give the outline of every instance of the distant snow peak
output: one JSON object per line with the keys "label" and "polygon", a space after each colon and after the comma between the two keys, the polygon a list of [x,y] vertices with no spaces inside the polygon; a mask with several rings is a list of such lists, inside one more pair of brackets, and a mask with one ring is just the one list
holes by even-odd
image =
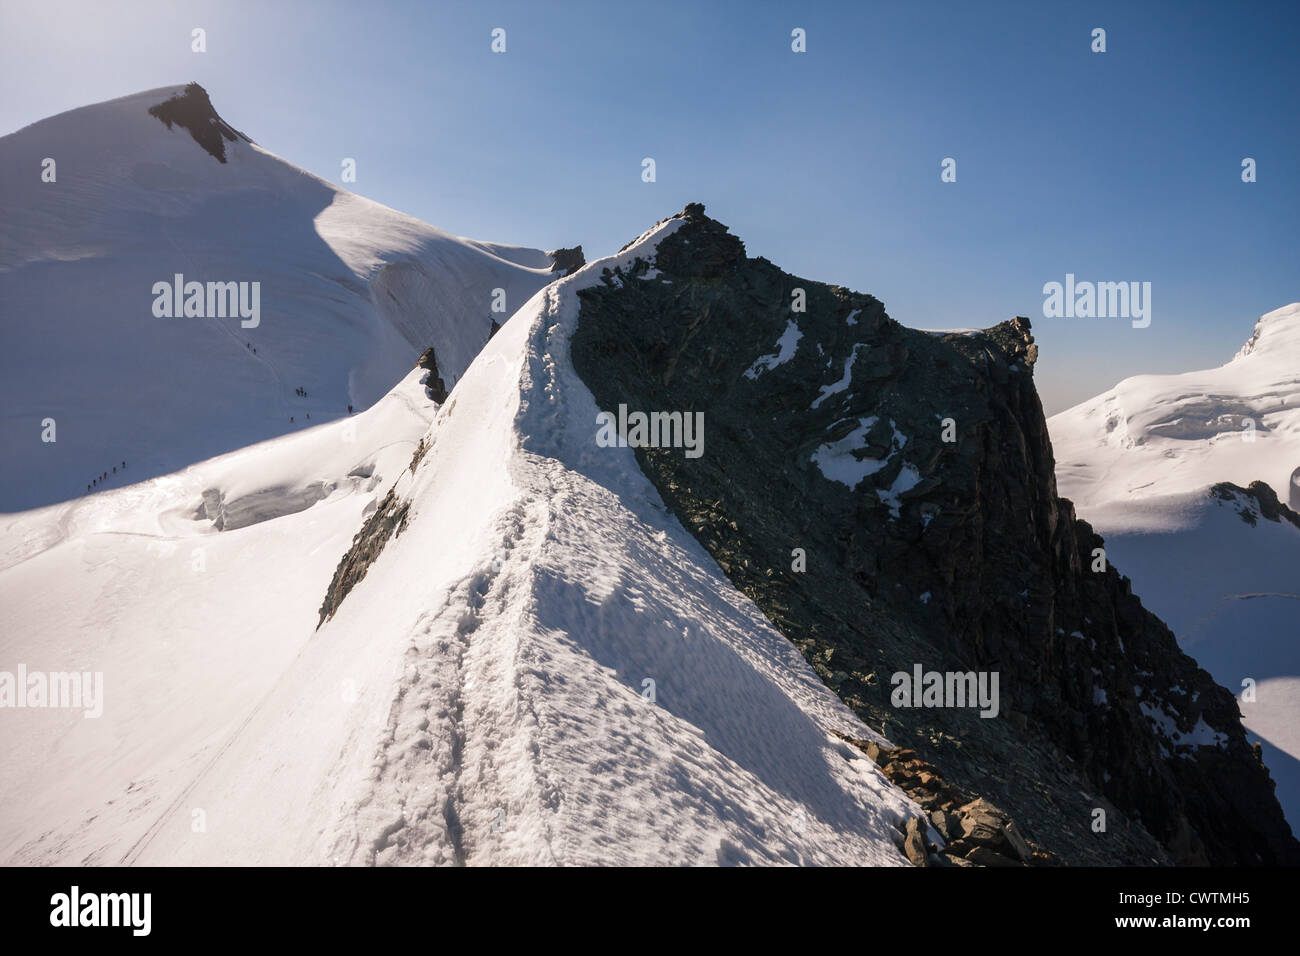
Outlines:
{"label": "distant snow peak", "polygon": [[598,447],[665,448],[682,448],[687,459],[702,457],[704,440],[704,413],[654,411],[649,413],[638,411],[628,412],[627,404],[619,404],[617,416],[610,412],[601,411],[596,414],[597,431],[596,443]]}
{"label": "distant snow peak", "polygon": [[175,273],[171,283],[160,281],[153,284],[152,293],[155,297],[153,305],[153,316],[160,318],[187,317],[212,318],[241,317],[241,328],[249,329],[258,327],[260,323],[260,281],[192,281],[186,282],[182,273]]}
{"label": "distant snow peak", "polygon": [[1133,328],[1147,328],[1151,321],[1151,282],[1076,282],[1074,273],[1067,273],[1064,284],[1053,281],[1044,284],[1042,291],[1044,295],[1043,314],[1045,318],[1131,318]]}
{"label": "distant snow peak", "polygon": [[[1219,367],[1175,374],[1145,374],[1125,379],[1104,393],[1052,417],[1048,424],[1056,454],[1058,487],[1094,525],[1099,516],[1092,508],[1196,491],[1223,480],[1244,486],[1255,480],[1266,481],[1288,501],[1290,478],[1300,461],[1295,440],[1300,424],[1300,373],[1295,360],[1300,353],[1300,303],[1294,303],[1261,316],[1245,344],[1232,360]],[[1142,522],[1148,518],[1134,511],[1129,517]]]}
{"label": "distant snow peak", "polygon": [[1300,302],[1295,302],[1265,314],[1258,319],[1249,338],[1234,358],[1241,359],[1257,353],[1277,349],[1300,350]]}

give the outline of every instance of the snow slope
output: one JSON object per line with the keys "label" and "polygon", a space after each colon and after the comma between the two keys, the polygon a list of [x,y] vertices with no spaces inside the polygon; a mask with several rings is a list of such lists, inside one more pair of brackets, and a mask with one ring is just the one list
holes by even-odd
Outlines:
{"label": "snow slope", "polygon": [[[921,812],[860,753],[828,731],[875,739],[666,510],[629,449],[597,447],[595,402],[570,365],[568,345],[578,313],[577,290],[614,262],[647,255],[681,220],[668,220],[625,251],[542,290],[492,339],[436,414],[413,376],[362,417],[263,444],[130,489],[0,522],[0,600],[19,612],[0,640],[0,666],[103,668],[108,702],[98,722],[58,711],[1,711],[0,862],[582,864],[907,863],[895,845],[899,821]],[[390,488],[410,506],[407,522],[319,631],[315,612],[335,564],[366,510]],[[253,523],[219,532],[193,515],[210,487],[234,504],[272,484],[283,501],[302,502],[302,489],[327,478],[335,490],[310,507]],[[206,571],[191,572],[193,547],[205,549]],[[343,442],[340,430],[355,422],[355,442]],[[428,450],[411,460],[421,435]]]}
{"label": "snow slope", "polygon": [[1048,423],[1056,458],[1058,487],[1087,517],[1090,509],[1111,502],[1121,503],[1201,489],[1224,480],[1244,486],[1257,479],[1267,482],[1287,502],[1292,473],[1300,464],[1300,302],[1261,316],[1249,341],[1232,360],[1219,368],[1173,375],[1142,375],[1123,380],[1111,390],[1052,417]]}
{"label": "snow slope", "polygon": [[[445,384],[451,388],[489,336],[493,289],[505,289],[506,313],[494,316],[500,323],[553,277],[545,252],[461,239],[326,182],[242,139],[225,143],[225,164],[208,153],[180,125],[169,128],[147,111],[185,88],[154,90],[60,114],[0,139],[0,440],[8,458],[0,479],[0,511],[16,511],[84,495],[93,477],[109,470],[108,488],[127,483],[110,469],[126,460],[131,481],[164,474],[214,455],[306,427],[373,404],[401,378],[424,349],[434,345]],[[260,324],[246,329],[239,318],[155,318],[153,285],[179,274],[188,282],[260,282]],[[57,442],[42,442],[43,420],[55,420]],[[44,159],[55,160],[55,182],[41,181]]]}
{"label": "snow slope", "polygon": [[[1225,501],[1210,494],[1209,487],[1225,480],[1244,487],[1256,479],[1269,483],[1284,504],[1293,493],[1291,475],[1300,463],[1300,305],[1296,303],[1263,316],[1243,349],[1221,368],[1175,375],[1145,375],[1125,380],[1110,391],[1048,420],[1056,457],[1058,489],[1105,538],[1108,559],[1130,577],[1144,604],[1170,625],[1184,649],[1226,687],[1238,694],[1245,726],[1262,745],[1265,762],[1278,784],[1278,796],[1294,829],[1300,826],[1300,557],[1300,531],[1288,523],[1265,520],[1250,501]],[[1246,678],[1256,682],[1255,701],[1241,699]],[[1243,419],[1254,420],[1254,440],[1247,440]],[[1255,515],[1254,525],[1242,519],[1242,510]]]}

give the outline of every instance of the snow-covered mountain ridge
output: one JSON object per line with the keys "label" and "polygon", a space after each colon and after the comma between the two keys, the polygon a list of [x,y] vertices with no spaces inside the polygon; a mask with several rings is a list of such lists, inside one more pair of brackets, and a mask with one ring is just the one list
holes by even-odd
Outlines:
{"label": "snow-covered mountain ridge", "polygon": [[[17,611],[0,647],[4,659],[104,671],[106,706],[98,721],[53,711],[8,711],[0,857],[8,862],[273,863],[822,863],[903,865],[901,825],[922,812],[857,749],[832,733],[879,743],[665,509],[628,449],[598,447],[592,440],[595,405],[567,356],[580,288],[599,282],[603,268],[652,252],[681,222],[671,219],[616,259],[594,264],[539,292],[487,345],[441,407],[429,400],[420,369],[361,416],[267,442],[130,488],[9,518],[0,529],[10,559],[0,574],[0,600]],[[319,631],[317,607],[349,539],[389,494],[407,516]],[[323,481],[330,493],[308,507],[219,531],[201,509],[209,500],[240,501],[269,484],[290,492]],[[102,621],[89,642],[84,627],[89,613]]]}
{"label": "snow-covered mountain ridge", "polygon": [[[15,214],[0,225],[1,439],[12,456],[0,493],[0,862],[23,864],[1035,864],[1264,863],[1300,860],[1272,787],[1287,802],[1296,690],[1285,617],[1294,602],[1300,526],[1245,470],[1198,485],[1200,466],[1229,461],[1234,438],[1273,474],[1291,447],[1295,308],[1268,315],[1232,365],[1173,384],[1121,385],[1083,421],[1076,469],[1095,515],[1119,515],[1119,533],[1103,542],[1057,493],[1052,446],[1032,378],[1037,351],[1027,319],[951,334],[904,329],[870,296],[781,273],[693,204],[592,265],[579,247],[547,252],[463,240],[337,188],[271,155],[217,115],[201,87],[162,89],[61,115],[1,140],[0,199]],[[600,413],[626,407],[700,422],[698,455],[604,440]],[[895,678],[920,671],[972,676],[982,705],[897,703]],[[38,691],[86,674],[101,689],[92,708],[14,688],[33,673]],[[1238,702],[1180,650],[1155,605],[1223,685],[1251,676],[1259,701]],[[1160,495],[1128,474],[1138,464],[1179,490]],[[236,291],[225,316],[200,315],[226,282]],[[64,485],[104,457],[86,491]],[[1214,578],[1204,554],[1234,562]]]}
{"label": "snow-covered mountain ridge", "polygon": [[[1069,864],[1149,863],[1165,854],[1175,862],[1236,864],[1300,859],[1300,850],[1273,795],[1273,781],[1245,738],[1233,696],[1196,665],[1129,585],[1124,564],[1056,492],[1052,446],[1033,378],[1037,350],[1028,319],[1016,318],[977,333],[939,334],[904,328],[872,296],[792,275],[746,252],[743,242],[693,204],[683,213],[687,224],[660,243],[653,263],[636,262],[582,293],[581,319],[572,344],[576,367],[602,407],[703,411],[708,435],[702,457],[662,447],[639,448],[636,458],[673,512],[862,719],[935,765],[951,785],[987,799],[1010,814],[1025,834]],[[1001,705],[994,720],[960,705],[909,707],[896,695],[896,677],[917,669],[998,677]],[[917,801],[931,810],[944,798],[918,777]],[[1110,827],[1101,839],[1090,823],[1104,799]]]}
{"label": "snow-covered mountain ridge", "polygon": [[1293,303],[1262,316],[1240,351],[1222,367],[1173,375],[1142,375],[1129,378],[1094,398],[1049,419],[1061,491],[1085,513],[1108,504],[1203,489],[1218,481],[1230,481],[1242,486],[1259,479],[1271,485],[1284,502],[1289,500],[1293,473],[1300,465],[1300,303]]}
{"label": "snow-covered mountain ridge", "polygon": [[[538,250],[461,239],[318,178],[256,146],[219,119],[202,88],[193,85],[152,90],[57,115],[0,139],[0,432],[9,465],[0,476],[0,512],[33,507],[171,472],[203,459],[365,408],[389,391],[422,352],[432,346],[447,386],[454,384],[497,325],[554,276],[551,255]],[[213,286],[239,285],[249,314],[239,314]],[[205,119],[217,133],[222,159],[197,140]],[[158,294],[159,284],[180,286],[175,296]]]}

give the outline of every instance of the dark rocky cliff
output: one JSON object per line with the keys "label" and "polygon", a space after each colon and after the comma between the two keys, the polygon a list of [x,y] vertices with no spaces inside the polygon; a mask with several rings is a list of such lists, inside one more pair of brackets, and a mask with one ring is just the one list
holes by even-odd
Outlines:
{"label": "dark rocky cliff", "polygon": [[[979,333],[935,334],[903,328],[874,297],[788,275],[764,259],[747,257],[743,243],[693,203],[681,228],[661,243],[654,264],[642,262],[585,292],[572,348],[575,365],[603,409],[705,412],[704,455],[688,459],[680,449],[638,449],[638,460],[674,512],[862,719],[933,764],[955,788],[993,801],[1011,814],[1027,837],[1068,863],[1296,864],[1300,850],[1274,797],[1272,780],[1245,738],[1235,699],[1192,660],[1104,557],[1104,543],[1056,492],[1052,450],[1032,375],[1036,351],[1028,320],[1019,317]],[[924,670],[997,672],[1000,712],[990,720],[968,707],[894,707],[891,674]]]}

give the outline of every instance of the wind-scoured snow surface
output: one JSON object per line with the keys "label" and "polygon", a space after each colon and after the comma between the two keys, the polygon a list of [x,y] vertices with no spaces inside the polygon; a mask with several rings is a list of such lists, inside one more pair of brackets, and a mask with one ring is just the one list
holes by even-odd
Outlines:
{"label": "wind-scoured snow surface", "polygon": [[[0,601],[19,610],[0,651],[30,668],[104,670],[106,703],[98,721],[58,711],[5,712],[0,777],[0,861],[16,863],[589,864],[906,864],[895,843],[899,821],[921,812],[860,753],[829,731],[880,740],[848,710],[666,509],[629,450],[596,446],[596,405],[569,362],[580,287],[598,282],[602,268],[646,256],[681,220],[668,220],[614,259],[605,259],[538,293],[489,343],[440,409],[430,404],[415,374],[364,416],[258,446],[134,488],[18,517],[0,528],[8,565],[0,573]],[[410,508],[407,523],[318,632],[316,612],[334,566],[369,507],[393,487]],[[308,508],[221,532],[192,514],[211,488],[233,503],[271,484],[297,504],[301,489],[325,478],[335,489]],[[191,570],[195,547],[204,549],[206,571]],[[428,448],[411,470],[412,453],[422,436]]]}
{"label": "wind-scoured snow surface", "polygon": [[[490,335],[494,289],[505,289],[507,315],[553,278],[545,252],[461,239],[324,181],[242,139],[225,143],[225,164],[207,152],[178,124],[169,129],[147,109],[185,91],[178,87],[155,90],[60,114],[0,139],[0,437],[7,463],[0,475],[0,511],[16,511],[84,495],[91,479],[108,471],[107,488],[170,472],[203,459],[371,406],[399,380],[426,348],[434,345],[444,383],[451,388]],[[260,325],[242,328],[240,316],[155,318],[153,286],[180,273],[186,282],[260,282]],[[42,442],[44,420],[55,421],[57,442]],[[55,182],[41,181],[44,160],[54,159]],[[129,478],[110,472],[125,459]],[[357,180],[364,186],[368,171],[362,159]]]}
{"label": "wind-scoured snow surface", "polygon": [[[1292,472],[1300,466],[1300,306],[1299,302],[1262,316],[1241,352],[1221,368],[1175,375],[1145,375],[1125,380],[1110,391],[1049,419],[1059,490],[1105,538],[1107,558],[1131,578],[1145,605],[1170,625],[1184,650],[1238,697],[1246,728],[1263,744],[1264,760],[1278,784],[1277,794],[1294,830],[1300,825],[1300,563],[1300,528],[1264,519],[1248,499],[1223,500],[1210,494],[1211,485],[1227,481],[1243,487],[1256,480],[1267,481],[1284,504],[1291,498]],[[1243,695],[1247,679],[1254,683],[1254,701]]]}

